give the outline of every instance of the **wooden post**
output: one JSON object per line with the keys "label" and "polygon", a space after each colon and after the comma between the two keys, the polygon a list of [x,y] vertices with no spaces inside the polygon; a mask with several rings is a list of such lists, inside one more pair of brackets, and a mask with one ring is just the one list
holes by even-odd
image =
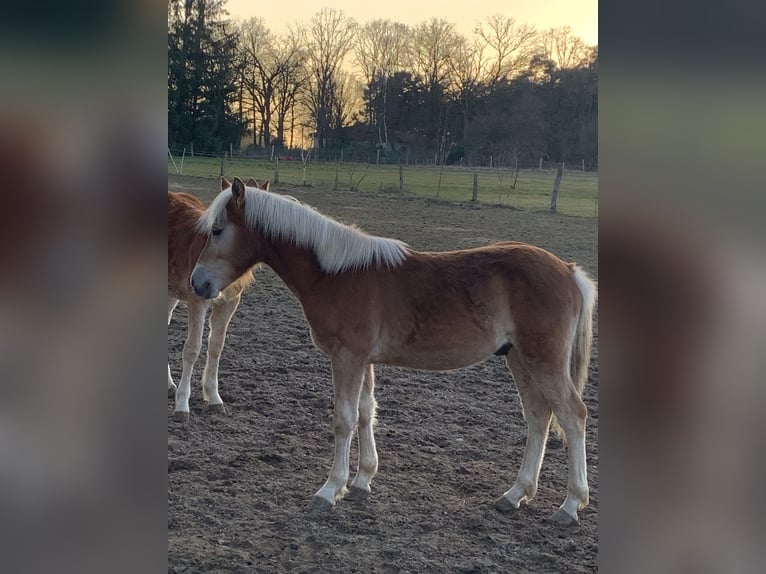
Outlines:
{"label": "wooden post", "polygon": [[379,147],[377,150],[376,165],[379,165],[380,151]]}
{"label": "wooden post", "polygon": [[474,172],[473,177],[473,184],[472,197],[471,202],[474,202],[473,203],[477,202],[478,186],[478,174]]}
{"label": "wooden post", "polygon": [[492,156],[491,154],[490,159],[489,165],[490,169],[493,168],[493,154]]}
{"label": "wooden post", "polygon": [[557,174],[554,183],[551,199],[550,212],[557,212],[557,199],[559,191],[559,187],[563,176],[564,163],[562,161],[557,167]]}
{"label": "wooden post", "polygon": [[221,177],[225,176],[226,156],[226,152],[224,152],[221,157],[220,175]]}
{"label": "wooden post", "polygon": [[403,165],[399,163],[399,191],[402,192],[404,191],[404,174]]}
{"label": "wooden post", "polygon": [[233,142],[230,142],[230,144],[229,157],[233,157]]}
{"label": "wooden post", "polygon": [[194,155],[193,140],[190,144],[190,153],[191,157],[194,157]]}
{"label": "wooden post", "polygon": [[539,164],[539,171],[542,171],[543,163],[543,159],[544,158],[540,157]]}
{"label": "wooden post", "polygon": [[583,158],[582,163],[582,171],[585,172],[585,162]]}
{"label": "wooden post", "polygon": [[335,178],[334,183],[333,191],[337,191],[338,190],[339,170],[339,164],[336,162]]}
{"label": "wooden post", "polygon": [[186,147],[183,150],[180,167],[180,173],[182,176],[183,172],[183,167],[185,156]]}
{"label": "wooden post", "polygon": [[168,156],[169,156],[171,161],[173,164],[174,168],[175,168],[177,173],[179,171],[171,152],[169,147],[168,149]]}
{"label": "wooden post", "polygon": [[275,169],[274,174],[273,183],[278,184],[280,183],[279,178],[279,159],[278,154],[275,158]]}

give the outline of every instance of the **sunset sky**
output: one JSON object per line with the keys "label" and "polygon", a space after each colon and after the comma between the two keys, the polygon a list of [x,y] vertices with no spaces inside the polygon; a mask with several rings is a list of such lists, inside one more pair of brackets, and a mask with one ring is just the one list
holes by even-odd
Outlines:
{"label": "sunset sky", "polygon": [[378,3],[361,0],[335,0],[331,2],[312,0],[288,0],[284,2],[257,2],[253,0],[228,0],[226,7],[232,17],[242,18],[257,16],[263,18],[269,28],[277,34],[283,33],[289,25],[298,22],[308,23],[312,15],[325,6],[341,10],[361,23],[378,18],[387,19],[410,25],[414,25],[435,16],[456,24],[457,30],[466,36],[470,36],[477,22],[484,21],[486,17],[497,13],[514,18],[520,24],[533,24],[539,29],[569,25],[577,36],[590,45],[598,44],[597,22],[598,16],[598,0],[483,0],[459,2],[446,2],[442,0],[384,0]]}

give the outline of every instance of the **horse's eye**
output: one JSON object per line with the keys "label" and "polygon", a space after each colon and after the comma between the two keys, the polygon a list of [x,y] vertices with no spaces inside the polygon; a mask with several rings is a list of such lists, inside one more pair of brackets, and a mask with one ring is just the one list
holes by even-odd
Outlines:
{"label": "horse's eye", "polygon": [[213,228],[211,234],[216,237],[220,235],[222,233],[223,229],[221,228]]}

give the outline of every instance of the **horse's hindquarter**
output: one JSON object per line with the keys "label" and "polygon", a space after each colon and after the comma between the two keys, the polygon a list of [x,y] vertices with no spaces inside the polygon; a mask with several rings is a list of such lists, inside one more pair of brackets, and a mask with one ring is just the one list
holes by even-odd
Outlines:
{"label": "horse's hindquarter", "polygon": [[437,370],[458,368],[481,362],[507,344],[524,348],[525,355],[547,354],[546,343],[566,336],[579,305],[579,296],[570,266],[543,249],[521,243],[501,243],[474,249],[440,253],[413,253],[400,268],[380,274],[381,339],[379,352],[373,362],[409,367]]}

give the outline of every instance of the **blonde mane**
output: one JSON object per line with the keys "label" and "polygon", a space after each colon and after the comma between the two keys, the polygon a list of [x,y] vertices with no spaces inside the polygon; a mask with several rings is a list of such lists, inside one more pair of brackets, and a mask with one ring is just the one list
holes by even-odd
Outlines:
{"label": "blonde mane", "polygon": [[[366,269],[372,266],[393,268],[402,264],[407,256],[407,245],[399,240],[372,236],[355,227],[342,224],[293,198],[251,187],[245,187],[245,222],[250,229],[257,229],[270,239],[287,241],[312,250],[316,255],[322,270],[330,275],[350,270]],[[197,229],[208,235],[216,222],[222,225],[226,220],[226,205],[232,196],[230,187],[220,192],[200,218]]]}

